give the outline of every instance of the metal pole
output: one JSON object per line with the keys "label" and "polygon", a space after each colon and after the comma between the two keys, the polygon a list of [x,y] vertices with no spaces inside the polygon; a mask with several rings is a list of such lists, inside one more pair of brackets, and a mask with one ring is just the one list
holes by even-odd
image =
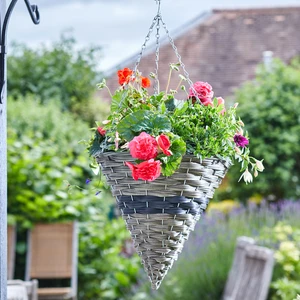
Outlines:
{"label": "metal pole", "polygon": [[[13,10],[18,0],[12,0],[9,5],[6,12],[6,0],[0,0],[0,74],[0,139],[0,300],[7,300],[7,110],[6,112],[7,106],[6,76],[7,78],[6,69],[6,36],[9,20]],[[34,24],[39,24],[40,20],[40,17],[37,5],[31,5],[29,0],[24,0],[28,11]]]}
{"label": "metal pole", "polygon": [[[4,74],[5,84],[3,87],[3,95],[2,93],[3,104],[0,105],[0,300],[7,300],[7,135],[7,128],[6,105],[6,59],[5,61]],[[2,31],[4,19],[6,11],[6,0],[0,0],[0,40],[2,40]],[[5,49],[1,49],[2,52]]]}

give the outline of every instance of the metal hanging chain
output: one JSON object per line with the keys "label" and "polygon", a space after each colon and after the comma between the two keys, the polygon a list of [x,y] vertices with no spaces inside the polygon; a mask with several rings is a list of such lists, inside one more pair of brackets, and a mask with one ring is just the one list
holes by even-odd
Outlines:
{"label": "metal hanging chain", "polygon": [[156,25],[156,40],[155,61],[155,78],[154,93],[158,95],[159,89],[159,81],[158,77],[159,61],[160,37],[159,30],[160,32],[161,11],[161,1],[159,0],[155,0],[158,5],[157,13],[153,20],[145,39],[145,40],[142,46],[136,62],[134,68],[133,76],[135,76],[138,70],[139,65],[145,49],[152,33],[155,25]]}
{"label": "metal hanging chain", "polygon": [[159,93],[159,77],[158,73],[159,69],[159,59],[160,41],[159,43],[160,35],[159,33],[160,29],[160,23],[161,17],[158,17],[157,22],[156,29],[157,27],[156,39],[156,43],[155,60],[155,78],[154,93],[157,94]]}
{"label": "metal hanging chain", "polygon": [[141,48],[141,50],[138,56],[136,63],[135,63],[133,75],[135,75],[137,72],[138,67],[140,62],[145,49],[147,44],[150,39],[150,37],[152,33],[154,27],[157,22],[158,17],[157,14],[154,18],[150,27],[147,35],[143,44]]}
{"label": "metal hanging chain", "polygon": [[168,38],[171,45],[174,51],[180,65],[184,73],[186,79],[190,86],[194,85],[193,84],[189,77],[190,76],[188,72],[186,70],[185,65],[182,60],[181,56],[178,51],[178,49],[175,44],[173,39],[170,34],[169,30],[167,28],[166,24],[161,17],[161,22]]}
{"label": "metal hanging chain", "polygon": [[161,22],[168,38],[171,45],[174,51],[180,65],[182,69],[186,79],[195,96],[196,100],[201,104],[202,104],[194,87],[193,84],[192,79],[191,81],[190,76],[185,67],[185,65],[182,60],[181,56],[178,51],[178,49],[175,44],[173,39],[170,34],[169,30],[167,28],[166,24],[163,20],[161,16],[160,18]]}
{"label": "metal hanging chain", "polygon": [[171,36],[166,24],[162,19],[161,8],[161,0],[155,0],[158,5],[157,13],[153,20],[148,33],[142,46],[136,62],[134,68],[133,76],[135,76],[142,57],[147,44],[153,31],[155,24],[156,26],[156,38],[155,61],[155,78],[154,93],[157,94],[159,93],[159,80],[158,75],[159,65],[160,35],[160,31],[161,23],[165,31],[170,44],[174,51],[180,65],[183,71],[184,75],[198,102],[202,103],[201,102],[198,97],[198,93],[196,91],[193,86],[193,82],[191,81],[190,76],[186,69],[184,64],[172,37]]}
{"label": "metal hanging chain", "polygon": [[160,90],[159,83],[159,62],[160,40],[160,30],[161,12],[161,2],[160,0],[156,0],[156,2],[158,5],[157,15],[156,34],[156,41],[155,60],[155,78],[154,93],[157,94],[159,93],[159,88]]}

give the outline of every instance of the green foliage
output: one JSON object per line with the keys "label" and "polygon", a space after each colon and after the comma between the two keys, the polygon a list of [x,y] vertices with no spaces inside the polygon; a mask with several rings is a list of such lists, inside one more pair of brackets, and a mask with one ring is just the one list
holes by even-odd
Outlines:
{"label": "green foliage", "polygon": [[[88,145],[91,155],[107,151],[126,151],[126,145],[135,137],[144,132],[156,138],[161,134],[174,137],[170,139],[172,150],[172,143],[176,140],[177,145],[173,145],[172,154],[164,152],[154,158],[160,161],[163,175],[170,176],[178,169],[183,155],[188,154],[194,155],[201,159],[215,157],[223,159],[236,160],[241,164],[242,177],[246,183],[251,182],[253,178],[251,172],[257,177],[259,171],[263,171],[263,164],[250,155],[250,149],[238,143],[234,140],[236,133],[248,142],[247,138],[242,135],[243,122],[236,118],[236,106],[232,107],[226,111],[220,98],[210,99],[209,105],[202,104],[199,99],[188,95],[188,100],[177,101],[174,97],[184,77],[180,76],[181,80],[176,90],[168,90],[169,81],[166,90],[154,95],[150,95],[143,82],[146,78],[137,71],[135,75],[129,68],[118,71],[120,87],[112,94],[108,88],[105,79],[97,85],[99,89],[107,88],[112,99],[111,112],[105,123],[106,136],[100,142],[96,133]],[[177,71],[179,67],[175,64],[171,64],[169,78],[170,82],[172,71]]]}
{"label": "green foliage", "polygon": [[[76,185],[83,186],[86,178],[91,176],[88,161],[88,153],[84,153],[84,146],[77,142],[88,137],[88,125],[68,113],[61,111],[56,102],[50,100],[48,104],[42,104],[28,97],[24,98],[19,97],[17,101],[8,100],[8,207],[10,224],[17,224],[19,231],[17,250],[18,254],[18,277],[24,270],[24,256],[26,251],[25,234],[24,228],[30,227],[33,223],[42,222],[57,222],[76,219],[80,221],[79,252],[79,299],[90,299],[119,300],[123,294],[129,291],[132,284],[136,282],[137,275],[140,263],[136,256],[128,255],[123,248],[130,235],[121,219],[112,221],[108,219],[109,210],[112,210],[112,198],[101,182],[93,181],[83,189],[77,189]],[[95,197],[95,188],[100,189],[101,193]]]}
{"label": "green foliage", "polygon": [[275,249],[275,258],[277,263],[272,282],[271,299],[278,300],[288,300],[294,298],[300,291],[300,249],[300,228],[290,226],[287,222],[278,222],[274,228],[266,228],[262,231],[261,236],[262,243]]}
{"label": "green foliage", "polygon": [[220,107],[205,106],[198,104],[191,105],[188,101],[183,106],[175,110],[171,120],[174,133],[182,137],[187,142],[187,152],[198,156],[204,158],[215,156],[223,157],[231,157],[234,159],[235,154],[234,147],[235,149],[235,144],[232,139],[236,132],[240,129],[240,125],[235,120],[235,109],[229,109],[224,116],[220,114]]}
{"label": "green foliage", "polygon": [[139,110],[129,114],[120,121],[117,126],[117,130],[122,138],[128,141],[132,140],[137,135],[142,132],[146,132],[150,134],[157,135],[162,132],[167,132],[171,130],[171,125],[170,121],[166,116],[152,112],[148,110]]}
{"label": "green foliage", "polygon": [[79,262],[79,299],[92,299],[115,300],[120,300],[132,289],[132,284],[136,283],[139,270],[140,270],[140,262],[138,256],[130,250],[130,254],[126,252],[126,244],[131,242],[129,233],[124,226],[124,222],[121,218],[108,222],[104,219],[101,220],[93,219],[88,222],[81,224],[81,229],[79,253],[80,253]]}
{"label": "green foliage", "polygon": [[178,169],[182,159],[182,157],[186,152],[186,145],[184,141],[180,137],[175,135],[172,133],[167,133],[167,135],[172,143],[170,149],[173,155],[167,156],[160,154],[159,155],[159,156],[162,162],[162,174],[165,176],[170,176]]}
{"label": "green foliage", "polygon": [[300,93],[300,68],[299,59],[293,61],[289,67],[279,60],[274,61],[271,72],[269,72],[262,67],[258,69],[257,75],[255,80],[244,85],[236,94],[236,101],[240,103],[239,112],[241,117],[247,125],[247,129],[251,137],[250,144],[252,149],[253,155],[264,158],[265,172],[250,186],[239,185],[234,184],[239,168],[232,169],[229,173],[232,186],[232,195],[242,199],[247,198],[253,194],[258,193],[265,197],[270,196],[270,199],[294,198],[297,199],[300,195],[300,123],[300,107],[299,103]]}
{"label": "green foliage", "polygon": [[43,46],[37,49],[32,49],[25,45],[21,44],[13,44],[11,54],[8,59],[8,88],[9,94],[17,98],[20,94],[24,96],[30,94],[34,94],[44,103],[57,99],[61,108],[65,110],[71,110],[77,113],[83,112],[87,105],[88,101],[94,92],[95,88],[95,84],[100,77],[96,69],[100,51],[98,47],[91,47],[77,51],[76,42],[73,38],[66,35],[62,35],[61,40],[53,44],[49,47]]}
{"label": "green foliage", "polygon": [[80,185],[90,174],[87,156],[83,154],[84,147],[78,144],[78,140],[85,137],[88,131],[88,125],[73,118],[69,113],[62,113],[54,103],[43,105],[27,97],[18,101],[8,101],[8,212],[12,214],[25,226],[30,226],[31,222],[46,221],[47,222],[79,218],[87,205],[87,191],[74,190],[72,194],[68,193],[68,185],[65,181]]}

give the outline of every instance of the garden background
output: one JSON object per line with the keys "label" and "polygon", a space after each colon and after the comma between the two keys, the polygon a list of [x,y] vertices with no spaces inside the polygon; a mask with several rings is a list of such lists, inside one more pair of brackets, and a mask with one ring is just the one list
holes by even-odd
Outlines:
{"label": "garden background", "polygon": [[247,125],[253,156],[264,158],[265,171],[249,186],[239,182],[239,170],[233,166],[206,213],[201,220],[178,261],[169,273],[158,292],[151,292],[138,258],[130,245],[130,238],[123,221],[119,217],[112,198],[103,178],[94,175],[89,167],[89,158],[85,148],[84,140],[88,140],[93,133],[89,128],[94,127],[96,119],[100,124],[109,112],[109,103],[95,96],[96,84],[103,76],[98,69],[99,61],[103,60],[101,47],[80,47],[72,35],[65,33],[59,40],[50,45],[37,48],[15,43],[11,46],[8,61],[8,201],[9,224],[17,224],[18,232],[16,278],[24,279],[26,244],[26,230],[38,222],[56,222],[68,220],[78,220],[80,226],[78,284],[79,299],[125,300],[160,299],[187,299],[220,299],[232,261],[236,239],[240,235],[253,236],[261,244],[275,249],[277,260],[270,291],[270,299],[293,299],[300,291],[300,203],[300,151],[299,147],[300,139],[300,59],[295,57],[288,65],[278,59],[273,59],[271,71],[263,65],[258,65],[255,79],[239,88],[227,103],[239,102],[239,114]]}

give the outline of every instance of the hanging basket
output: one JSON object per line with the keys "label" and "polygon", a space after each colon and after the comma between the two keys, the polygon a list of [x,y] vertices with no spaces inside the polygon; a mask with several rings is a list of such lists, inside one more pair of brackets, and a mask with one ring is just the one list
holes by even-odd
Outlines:
{"label": "hanging basket", "polygon": [[129,169],[124,162],[135,162],[128,152],[106,152],[96,156],[97,161],[101,167],[102,171],[111,187],[112,193],[116,198],[117,204],[126,223],[127,228],[130,232],[137,252],[142,259],[142,263],[154,289],[158,289],[163,279],[183,248],[184,243],[188,238],[189,234],[194,228],[202,213],[206,209],[209,199],[213,197],[214,191],[220,184],[231,164],[229,160],[221,160],[217,158],[209,158],[201,161],[193,155],[184,155],[179,169],[170,177],[161,176],[153,181],[134,180]]}

